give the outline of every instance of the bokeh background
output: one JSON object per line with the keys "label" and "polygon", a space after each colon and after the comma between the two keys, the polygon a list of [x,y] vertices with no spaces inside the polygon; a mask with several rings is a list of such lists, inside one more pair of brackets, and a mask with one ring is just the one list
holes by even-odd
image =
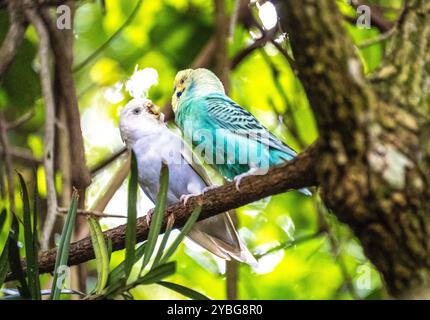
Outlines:
{"label": "bokeh background", "polygon": [[[349,229],[334,218],[315,196],[307,198],[294,190],[248,205],[237,210],[239,233],[259,260],[259,268],[243,265],[237,266],[237,276],[227,278],[225,263],[189,241],[185,241],[174,256],[178,267],[177,272],[170,280],[194,289],[214,299],[225,299],[227,292],[227,282],[237,287],[237,299],[378,299],[384,296],[380,276],[363,254],[361,247]],[[213,1],[201,0],[129,0],[125,1],[107,0],[102,2],[82,1],[78,3],[74,20],[74,60],[77,67],[74,72],[77,88],[87,163],[90,168],[124,147],[118,130],[119,112],[131,97],[126,88],[126,82],[137,69],[153,68],[157,74],[146,78],[149,98],[168,112],[175,73],[190,66],[216,32]],[[305,93],[286,58],[271,41],[252,50],[230,72],[230,94],[233,99],[256,116],[271,131],[290,146],[299,151],[316,140],[318,133]],[[10,143],[37,158],[43,157],[43,135],[44,109],[38,73],[39,63],[37,57],[38,38],[34,28],[30,27],[17,57],[0,87],[0,109],[6,119],[15,119],[34,108],[35,114],[29,121],[9,134]],[[357,16],[355,9],[346,1],[337,1],[342,12],[346,16],[345,25],[359,52],[367,72],[374,70],[379,64],[384,51],[384,42],[365,43],[381,34],[379,28],[362,29],[351,23]],[[237,21],[228,39],[228,56],[233,60],[261,36],[261,29]],[[122,163],[121,158],[97,173],[87,193],[86,206],[90,207],[104,192],[112,176]],[[159,299],[184,298],[165,288],[154,285],[136,288],[132,293],[136,299]],[[127,204],[127,186],[125,182],[106,207],[105,212],[125,215]],[[403,1],[388,0],[384,1],[369,1],[389,19],[395,19],[400,12]],[[86,282],[89,289],[95,284],[95,263],[86,263],[87,272]],[[254,19],[262,26],[277,16],[259,18],[259,8],[255,4],[250,6]],[[0,40],[5,36],[8,24],[7,12],[0,11]],[[46,196],[43,167],[39,166],[37,170],[42,199]],[[102,224],[105,229],[126,222],[121,218],[102,219]],[[144,214],[152,206],[142,193],[139,202],[139,214]],[[274,37],[277,44],[288,51],[289,45],[279,32]],[[230,16],[235,11],[236,1],[228,0],[224,3]],[[123,260],[124,252],[113,253],[112,267]],[[16,163],[16,169],[31,178],[26,167]],[[0,166],[2,185],[4,190],[4,163]],[[61,172],[57,172],[57,187],[61,191]],[[7,201],[3,192],[0,207],[5,206]],[[4,244],[5,234],[0,239],[0,247]],[[49,283],[49,276],[44,276],[45,283]]]}

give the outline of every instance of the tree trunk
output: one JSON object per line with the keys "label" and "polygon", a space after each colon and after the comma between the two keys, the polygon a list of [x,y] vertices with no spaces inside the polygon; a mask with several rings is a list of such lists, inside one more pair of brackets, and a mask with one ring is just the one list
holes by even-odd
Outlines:
{"label": "tree trunk", "polygon": [[397,24],[382,65],[375,73],[365,78],[356,50],[342,25],[342,18],[335,1],[296,0],[278,2],[282,23],[288,32],[299,71],[299,76],[306,91],[320,130],[320,143],[319,164],[316,169],[323,200],[339,219],[349,225],[362,244],[366,255],[382,274],[388,290],[394,297],[403,298],[430,297],[430,188],[430,128],[429,124],[430,98],[430,1],[409,0]]}

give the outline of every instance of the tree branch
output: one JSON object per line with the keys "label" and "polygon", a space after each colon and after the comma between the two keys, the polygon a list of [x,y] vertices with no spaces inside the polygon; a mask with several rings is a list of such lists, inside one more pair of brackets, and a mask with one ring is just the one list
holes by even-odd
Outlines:
{"label": "tree branch", "polygon": [[39,38],[39,55],[41,67],[40,70],[40,77],[45,105],[45,121],[44,144],[44,164],[47,195],[47,213],[41,236],[41,249],[46,250],[49,246],[49,242],[56,219],[57,205],[57,197],[55,185],[54,153],[55,133],[55,105],[49,61],[50,41],[48,32],[43,21],[37,12],[32,9],[28,9],[26,13],[29,20],[35,27]]}
{"label": "tree branch", "polygon": [[[13,159],[18,161],[26,165],[33,166],[37,166],[42,164],[42,160],[34,157],[27,149],[17,147],[13,147],[10,149],[10,153]],[[0,155],[4,157],[4,150],[2,146],[0,146]]]}
{"label": "tree branch", "polygon": [[[167,208],[163,225],[164,230],[169,214],[175,217],[174,228],[180,228],[184,225],[191,214],[197,203],[202,203],[203,207],[199,219],[200,220],[237,208],[268,196],[285,192],[291,189],[298,189],[318,184],[314,171],[318,162],[318,144],[313,144],[294,160],[270,169],[266,175],[244,177],[241,183],[241,192],[236,191],[235,183],[229,183],[196,197],[190,198],[186,205],[178,203]],[[90,237],[81,240],[71,244],[68,265],[76,265],[94,259],[94,254]],[[104,235],[106,239],[111,239],[113,252],[124,248],[125,240],[126,224],[106,231]],[[39,253],[39,268],[41,274],[53,271],[57,250],[52,249]],[[137,242],[144,241],[147,237],[149,229],[144,216],[137,220]],[[8,280],[13,280],[13,276],[9,275]]]}
{"label": "tree branch", "polygon": [[51,40],[51,44],[55,59],[55,71],[57,75],[58,83],[62,99],[65,107],[69,133],[70,143],[70,152],[73,156],[72,177],[74,187],[81,189],[85,189],[90,184],[91,180],[90,172],[86,165],[84,145],[82,134],[78,101],[76,94],[75,84],[72,72],[73,56],[73,35],[72,30],[61,30],[57,29],[55,24],[49,14],[48,10],[42,10],[41,14],[48,29]]}
{"label": "tree branch", "polygon": [[[372,77],[373,82],[384,99],[402,106],[402,107],[411,112],[417,112],[425,119],[430,119],[430,92],[429,88],[430,78],[430,1],[412,0],[406,2],[405,8],[399,20],[395,30],[388,44],[387,51],[383,61],[382,65]],[[416,106],[412,110],[407,107],[412,105]]]}
{"label": "tree branch", "polygon": [[7,186],[10,210],[15,214],[15,182],[13,169],[12,158],[8,137],[7,128],[7,123],[4,118],[2,114],[0,114],[0,141],[3,148],[3,154],[4,158],[7,181],[8,182]]}
{"label": "tree branch", "polygon": [[127,152],[129,150],[125,147],[123,147],[123,148],[104,159],[95,165],[91,167],[91,173],[93,176],[97,174],[98,172],[102,170],[108,166]]}
{"label": "tree branch", "polygon": [[8,3],[8,7],[10,24],[8,31],[4,40],[0,48],[0,84],[2,80],[5,73],[13,61],[22,42],[24,38],[27,27],[27,23],[21,9],[22,4],[20,0],[16,0]]}

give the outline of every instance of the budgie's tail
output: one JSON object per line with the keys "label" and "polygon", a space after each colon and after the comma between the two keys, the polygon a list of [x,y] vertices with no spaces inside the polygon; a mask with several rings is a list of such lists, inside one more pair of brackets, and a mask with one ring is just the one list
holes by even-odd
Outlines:
{"label": "budgie's tail", "polygon": [[299,189],[299,193],[300,192],[307,196],[312,196],[312,194],[310,190],[306,188],[301,188],[303,189]]}
{"label": "budgie's tail", "polygon": [[228,260],[234,259],[248,264],[254,267],[258,265],[258,262],[240,239],[228,213],[225,213],[197,222],[188,235],[188,237],[210,252],[223,259]]}

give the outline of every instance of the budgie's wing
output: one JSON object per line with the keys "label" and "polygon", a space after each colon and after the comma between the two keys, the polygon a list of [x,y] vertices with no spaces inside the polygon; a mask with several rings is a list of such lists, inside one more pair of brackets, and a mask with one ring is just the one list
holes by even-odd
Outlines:
{"label": "budgie's wing", "polygon": [[[211,122],[217,124],[220,128],[228,130],[237,135],[243,135],[250,139],[255,139],[267,145],[271,148],[277,149],[293,157],[297,154],[294,150],[281,141],[269,131],[249,112],[241,107],[228,97],[222,94],[215,93],[204,96],[207,111],[204,115],[208,117]],[[268,138],[261,139],[262,134]]]}
{"label": "budgie's wing", "polygon": [[[210,252],[221,258],[228,260],[232,258],[255,266],[257,262],[239,237],[230,216],[228,212],[197,222],[187,236]],[[195,156],[193,157],[191,150],[186,146],[180,150],[183,158],[201,178],[208,187],[213,184],[210,178],[199,159]]]}
{"label": "budgie's wing", "polygon": [[211,179],[207,173],[202,163],[198,157],[192,153],[191,149],[183,142],[184,146],[181,150],[181,154],[184,161],[189,164],[196,174],[200,176],[200,178],[204,181],[207,186],[209,186],[213,185],[213,183]]}
{"label": "budgie's wing", "polygon": [[156,200],[149,190],[144,184],[139,181],[139,184],[141,189],[146,196],[147,197],[148,197],[154,204]]}
{"label": "budgie's wing", "polygon": [[[280,140],[269,131],[249,112],[241,107],[228,97],[226,95],[218,93],[213,93],[204,97],[205,101],[206,111],[204,114],[200,113],[200,117],[208,117],[203,121],[207,121],[210,123],[214,123],[220,128],[228,130],[233,134],[243,136],[249,139],[253,139],[271,148],[276,149],[286,154],[288,160],[295,157],[297,154],[294,150]],[[307,189],[300,189],[299,191],[306,195],[310,196],[313,194]]]}

